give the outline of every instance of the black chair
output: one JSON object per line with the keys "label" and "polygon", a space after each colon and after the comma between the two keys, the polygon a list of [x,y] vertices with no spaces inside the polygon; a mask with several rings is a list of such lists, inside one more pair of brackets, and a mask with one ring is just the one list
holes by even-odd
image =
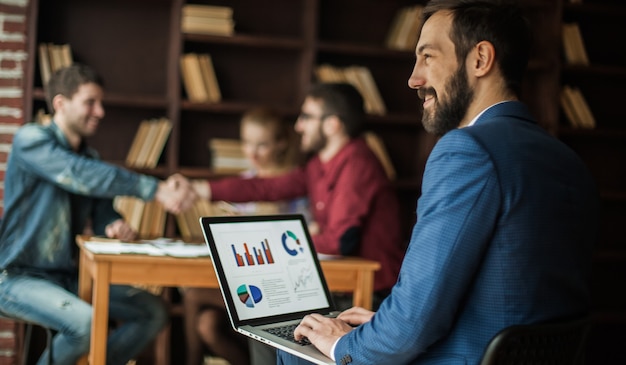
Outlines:
{"label": "black chair", "polygon": [[[0,318],[9,320],[24,324],[24,335],[22,349],[21,360],[20,365],[26,365],[28,361],[28,356],[30,349],[30,344],[32,335],[32,331],[33,327],[37,325],[31,322],[13,318],[0,313]],[[46,331],[46,348],[49,352],[48,361],[48,365],[52,365],[52,343],[53,335],[52,330],[46,327],[38,325]]]}
{"label": "black chair", "polygon": [[591,322],[589,317],[584,317],[571,320],[548,323],[525,325],[517,325],[508,327],[499,332],[490,342],[484,354],[480,365],[558,365],[579,365],[584,364],[586,338]]}

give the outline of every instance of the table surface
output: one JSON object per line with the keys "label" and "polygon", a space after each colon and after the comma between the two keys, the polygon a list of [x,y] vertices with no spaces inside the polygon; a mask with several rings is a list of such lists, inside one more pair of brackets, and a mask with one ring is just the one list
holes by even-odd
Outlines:
{"label": "table surface", "polygon": [[[174,287],[180,286],[218,288],[219,286],[210,257],[180,258],[176,257],[129,254],[97,254],[86,249],[84,244],[90,238],[78,235],[77,243],[80,248],[79,281],[79,297],[93,305],[93,311],[89,365],[105,365],[109,296],[109,284],[138,284]],[[320,261],[325,278],[331,291],[353,292],[353,305],[371,309],[373,292],[374,272],[381,268],[378,262],[355,257],[344,257],[344,258]],[[87,364],[87,357],[84,357],[78,364]]]}

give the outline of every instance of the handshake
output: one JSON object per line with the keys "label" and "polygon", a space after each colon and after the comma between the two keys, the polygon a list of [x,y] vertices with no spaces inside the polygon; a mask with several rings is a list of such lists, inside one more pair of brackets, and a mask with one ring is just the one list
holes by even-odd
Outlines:
{"label": "handshake", "polygon": [[191,181],[179,174],[173,174],[166,181],[160,181],[154,198],[161,203],[167,211],[176,214],[183,212],[191,208],[198,199],[209,199],[210,197],[208,185],[206,181]]}

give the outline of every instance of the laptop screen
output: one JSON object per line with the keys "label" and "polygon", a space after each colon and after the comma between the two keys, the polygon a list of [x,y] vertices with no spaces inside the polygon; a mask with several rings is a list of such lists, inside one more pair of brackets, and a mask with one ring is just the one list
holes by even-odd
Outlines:
{"label": "laptop screen", "polygon": [[258,324],[272,321],[284,316],[300,317],[306,313],[330,311],[332,306],[327,287],[317,259],[315,250],[307,230],[305,221],[301,215],[276,215],[274,216],[252,216],[202,217],[201,221],[206,240],[211,252],[213,264],[220,281],[220,286],[233,320],[239,326],[243,322]]}

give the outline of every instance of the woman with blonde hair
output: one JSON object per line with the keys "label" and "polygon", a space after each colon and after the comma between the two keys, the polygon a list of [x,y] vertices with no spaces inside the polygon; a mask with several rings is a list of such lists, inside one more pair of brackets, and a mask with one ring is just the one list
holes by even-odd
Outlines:
{"label": "woman with blonde hair", "polygon": [[[251,363],[247,339],[234,331],[230,326],[221,294],[218,289],[186,288],[184,295],[186,343],[187,345],[187,365],[202,365],[203,347],[207,347],[211,353],[225,359],[231,364],[245,365]],[[286,173],[297,167],[302,160],[299,145],[299,137],[295,132],[293,126],[274,110],[267,108],[256,108],[245,113],[240,120],[240,134],[242,151],[252,167],[241,174],[246,177],[271,177]],[[307,198],[300,198],[291,201],[273,202],[255,202],[231,204],[233,214],[257,214],[302,213],[309,220]]]}

